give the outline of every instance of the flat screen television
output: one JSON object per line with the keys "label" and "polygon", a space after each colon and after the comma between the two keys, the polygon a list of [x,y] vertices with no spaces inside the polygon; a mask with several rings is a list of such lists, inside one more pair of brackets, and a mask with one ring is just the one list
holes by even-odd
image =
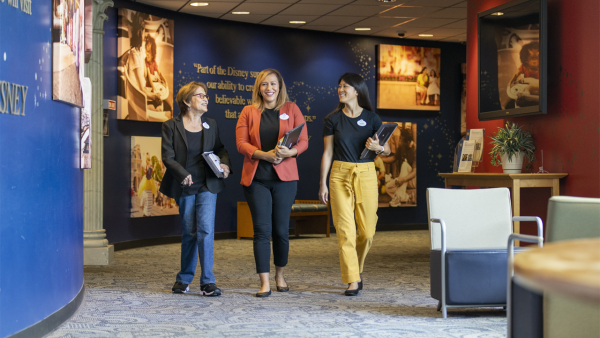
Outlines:
{"label": "flat screen television", "polygon": [[515,0],[478,14],[478,64],[479,106],[478,114],[479,120],[491,120],[517,116],[543,114],[547,113],[547,25],[546,0]]}

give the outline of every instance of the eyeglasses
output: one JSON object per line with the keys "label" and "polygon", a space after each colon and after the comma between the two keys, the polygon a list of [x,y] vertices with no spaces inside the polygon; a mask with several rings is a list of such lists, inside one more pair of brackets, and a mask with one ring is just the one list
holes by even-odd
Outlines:
{"label": "eyeglasses", "polygon": [[200,93],[192,95],[193,96],[197,96],[202,100],[207,99],[205,100],[209,100],[209,96],[207,94]]}

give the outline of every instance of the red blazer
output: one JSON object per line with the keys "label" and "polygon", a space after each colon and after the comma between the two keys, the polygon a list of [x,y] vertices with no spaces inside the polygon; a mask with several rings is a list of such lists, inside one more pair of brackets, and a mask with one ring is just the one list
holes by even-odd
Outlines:
{"label": "red blazer", "polygon": [[[245,186],[250,186],[254,177],[259,161],[258,159],[253,159],[252,156],[256,150],[268,151],[272,149],[261,149],[261,145],[259,131],[261,116],[261,112],[252,105],[247,105],[242,111],[237,123],[236,130],[236,143],[238,152],[244,155],[244,160],[242,173],[241,184]],[[286,132],[305,122],[304,118],[300,110],[296,104],[291,102],[286,102],[279,112],[279,116],[286,114],[290,117],[286,120],[280,118],[279,122],[279,138],[283,137]],[[285,159],[277,165],[273,165],[275,170],[282,181],[291,181],[299,179],[296,157],[290,157]],[[307,128],[305,124],[300,137],[298,143],[292,147],[297,149],[299,155],[308,148],[308,141]]]}

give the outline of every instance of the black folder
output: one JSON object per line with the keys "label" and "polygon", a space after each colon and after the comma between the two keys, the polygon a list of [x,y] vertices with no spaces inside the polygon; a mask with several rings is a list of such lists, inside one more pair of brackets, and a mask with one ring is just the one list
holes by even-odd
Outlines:
{"label": "black folder", "polygon": [[223,178],[224,176],[224,169],[220,167],[221,162],[219,157],[211,151],[212,152],[205,152],[202,154],[205,160],[208,164],[214,173],[218,178]]}
{"label": "black folder", "polygon": [[302,123],[284,134],[284,136],[279,140],[278,145],[283,146],[287,146],[285,147],[290,148],[298,143],[301,133],[305,124],[306,123]]}
{"label": "black folder", "polygon": [[[379,140],[380,145],[384,146],[390,137],[394,132],[398,125],[397,123],[383,123],[377,131],[376,134]],[[375,159],[377,155],[376,151],[371,151],[365,147],[361,154],[360,159]]]}

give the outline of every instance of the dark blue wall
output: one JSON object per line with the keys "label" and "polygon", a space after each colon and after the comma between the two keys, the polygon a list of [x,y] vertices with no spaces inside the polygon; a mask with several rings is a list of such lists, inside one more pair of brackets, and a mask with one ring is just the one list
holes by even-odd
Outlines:
{"label": "dark blue wall", "polygon": [[52,100],[52,84],[51,1],[33,2],[32,15],[28,15],[0,1],[0,80],[27,86],[28,90],[25,103],[25,117],[0,113],[0,234],[0,337],[14,334],[40,321],[66,305],[77,295],[83,284],[83,223],[82,184],[83,172],[79,168],[78,149],[79,145],[80,109]]}
{"label": "dark blue wall", "polygon": [[[315,121],[307,124],[310,141],[309,149],[299,157],[300,183],[296,199],[317,199],[320,161],[323,149],[322,118],[337,106],[337,81],[342,74],[349,71],[361,74],[368,82],[372,102],[376,103],[375,60],[376,46],[380,44],[400,44],[441,48],[442,55],[441,66],[441,112],[433,113],[392,110],[378,111],[384,121],[404,121],[418,123],[418,172],[417,176],[418,196],[417,207],[379,209],[379,226],[425,224],[427,216],[425,193],[426,187],[443,187],[443,182],[436,173],[450,171],[455,146],[460,138],[460,93],[462,88],[461,63],[466,62],[466,48],[460,44],[359,36],[239,23],[177,13],[128,2],[119,1],[114,4],[175,20],[174,95],[181,86],[190,81],[215,82],[225,81],[253,85],[255,79],[197,73],[194,63],[210,66],[233,67],[238,70],[259,71],[265,68],[276,68],[282,73],[291,99],[297,103],[305,116],[316,116]],[[105,139],[105,226],[110,243],[179,234],[179,216],[129,219],[130,136],[160,136],[160,123],[115,120],[116,112],[110,111],[110,137]],[[232,158],[234,174],[227,180],[227,189],[218,195],[216,232],[236,232],[236,202],[244,200],[240,179],[243,157],[237,153],[235,145],[235,126],[238,120],[225,118],[225,110],[240,112],[243,106],[215,104],[215,95],[219,96],[251,98],[251,92],[209,90],[210,98],[208,116],[217,120],[223,141]],[[109,20],[105,25],[105,99],[116,99],[117,92],[116,69],[117,40],[116,35],[117,9],[108,9]]]}

